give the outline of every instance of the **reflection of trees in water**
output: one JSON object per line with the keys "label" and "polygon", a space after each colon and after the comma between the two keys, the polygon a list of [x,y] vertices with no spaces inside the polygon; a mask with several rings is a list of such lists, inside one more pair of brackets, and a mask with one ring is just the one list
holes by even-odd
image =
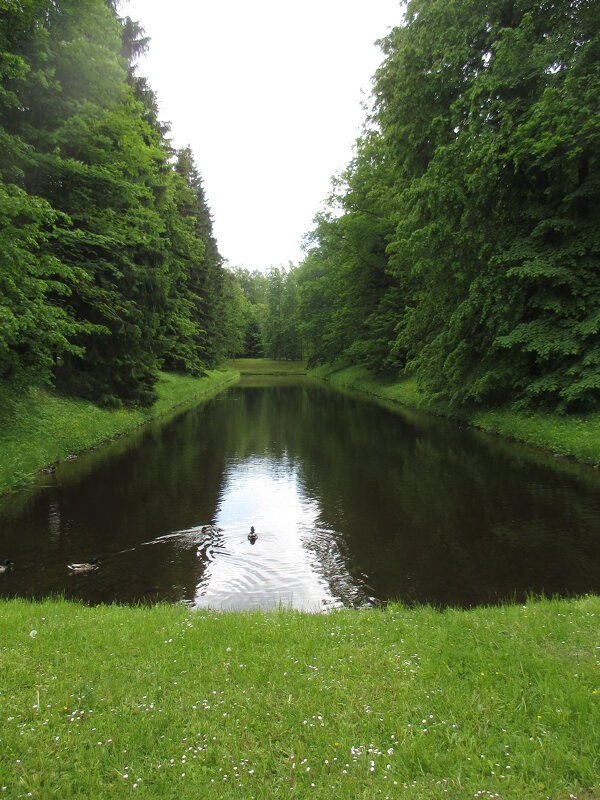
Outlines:
{"label": "reflection of trees in water", "polygon": [[496,447],[495,440],[433,419],[417,425],[404,422],[402,418],[338,395],[330,404],[311,405],[301,427],[304,432],[304,481],[308,493],[319,498],[324,524],[343,531],[348,569],[356,575],[367,574],[379,597],[396,597],[441,603],[474,603],[527,591],[585,591],[600,588],[600,555],[592,521],[599,502],[599,483],[594,487],[572,475],[559,475],[546,463],[530,458],[519,448]]}
{"label": "reflection of trees in water", "polygon": [[[69,596],[78,594],[78,585],[72,581],[62,586],[60,567],[79,553],[78,561],[99,554],[104,564],[95,583],[82,584],[81,589],[92,600],[178,599],[193,595],[204,566],[196,558],[196,549],[170,551],[167,558],[140,545],[166,532],[209,522],[215,517],[218,494],[224,470],[224,448],[215,444],[226,439],[226,418],[208,413],[208,405],[145,433],[136,449],[127,449],[99,463],[93,473],[71,483],[65,482],[36,494],[23,513],[3,520],[0,536],[0,551],[14,553],[15,563],[32,566],[27,593],[41,595],[63,590]],[[56,536],[58,513],[60,517],[60,536]]]}
{"label": "reflection of trees in water", "polygon": [[551,462],[526,450],[435,419],[412,421],[309,382],[301,387],[238,388],[141,437],[139,446],[99,460],[93,473],[39,492],[15,513],[5,511],[0,526],[0,551],[22,565],[35,556],[45,571],[32,569],[29,592],[41,594],[65,590],[77,594],[79,583],[52,584],[53,566],[101,555],[104,567],[94,580],[80,585],[97,593],[88,599],[193,598],[198,584],[204,579],[207,559],[198,555],[199,541],[140,546],[166,533],[187,530],[215,521],[229,463],[266,454],[287,470],[296,469],[303,493],[320,508],[316,528],[299,532],[334,594],[349,604],[363,601],[366,594],[443,603],[476,603],[528,590],[552,592],[600,590],[600,549],[595,528],[600,508],[600,481],[593,471]]}
{"label": "reflection of trees in water", "polygon": [[[288,457],[297,464],[304,493],[319,502],[322,528],[343,532],[332,542],[317,531],[305,541],[320,562],[320,570],[337,596],[344,594],[344,584],[362,586],[365,574],[379,598],[399,597],[422,601],[471,604],[526,591],[585,591],[600,586],[600,558],[591,523],[594,505],[598,503],[598,481],[591,485],[574,474],[560,474],[543,459],[506,443],[432,418],[410,423],[397,415],[313,384],[303,388],[253,389],[240,393],[228,427],[229,442],[239,459],[252,453],[267,453],[273,457]],[[334,585],[338,574],[350,575],[348,579]]]}
{"label": "reflection of trees in water", "polygon": [[241,459],[255,455],[267,454],[277,459],[288,458],[295,462],[301,454],[302,430],[305,400],[302,390],[297,387],[281,386],[272,386],[267,388],[245,388],[231,391],[227,411],[227,440],[226,449],[229,455]]}

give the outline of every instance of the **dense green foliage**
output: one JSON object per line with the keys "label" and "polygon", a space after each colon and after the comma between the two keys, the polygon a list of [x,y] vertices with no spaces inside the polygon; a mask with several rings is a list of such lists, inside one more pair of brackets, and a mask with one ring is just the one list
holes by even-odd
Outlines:
{"label": "dense green foliage", "polygon": [[147,44],[135,22],[118,17],[115,4],[101,0],[25,0],[19,3],[3,0],[0,21],[0,381],[11,385],[53,380],[69,392],[105,402],[124,400],[152,403],[160,365],[197,374],[216,363],[223,351],[223,271],[200,178],[189,149],[174,155],[157,116],[155,97],[144,79],[135,76],[134,60]]}
{"label": "dense green foliage", "polygon": [[594,0],[560,0],[550,3],[528,0],[410,0],[404,22],[381,43],[386,57],[375,78],[374,105],[367,132],[357,144],[357,155],[334,189],[337,212],[319,216],[298,276],[302,330],[313,362],[329,362],[342,356],[373,367],[414,372],[419,386],[430,396],[442,396],[454,407],[474,403],[492,405],[516,400],[523,404],[570,410],[597,407],[600,394],[600,184],[598,178],[600,143],[600,20]]}
{"label": "dense green foliage", "polygon": [[597,629],[600,601],[591,597],[460,611],[396,606],[310,615],[281,610],[269,613],[214,613],[160,605],[145,609],[110,606],[87,607],[62,601],[28,602],[23,600],[3,602],[0,617],[0,713],[3,721],[0,755],[5,796],[82,797],[275,798],[293,796],[337,799],[390,797],[417,800],[476,797],[539,798],[597,797],[600,789],[597,737],[598,704]]}
{"label": "dense green foliage", "polygon": [[1,0],[0,31],[0,381],[13,386],[45,381],[99,402],[152,402],[159,367],[200,375],[224,356],[302,359],[321,364],[343,358],[379,371],[414,374],[421,391],[457,407],[514,403],[573,411],[597,408],[600,393],[600,180],[600,19],[593,0],[493,0],[410,0],[403,23],[381,42],[385,58],[375,77],[373,107],[351,164],[334,183],[330,210],[317,216],[302,265],[263,273],[223,269],[201,178],[189,148],[173,153],[151,89],[133,65],[148,43],[137,24],[118,15],[116,3],[103,0]]}
{"label": "dense green foliage", "polygon": [[303,358],[303,342],[301,337],[297,285],[297,269],[290,265],[289,269],[272,267],[265,273],[238,268],[231,273],[231,287],[228,305],[228,354],[232,357],[258,358],[264,355],[271,359],[299,360]]}

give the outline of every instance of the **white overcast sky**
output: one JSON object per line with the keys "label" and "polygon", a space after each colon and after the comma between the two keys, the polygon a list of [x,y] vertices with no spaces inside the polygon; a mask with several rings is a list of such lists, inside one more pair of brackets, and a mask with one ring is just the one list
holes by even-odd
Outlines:
{"label": "white overcast sky", "polygon": [[173,0],[121,0],[121,13],[139,21],[151,39],[149,53],[139,63],[138,74],[146,76],[158,97],[161,119],[171,123],[171,139],[176,147],[191,146],[204,183],[220,251],[232,266],[263,270],[301,260],[300,241],[329,192],[331,175],[347,166],[365,115],[360,103],[370,96],[371,78],[384,56],[374,42],[403,20],[400,0]]}

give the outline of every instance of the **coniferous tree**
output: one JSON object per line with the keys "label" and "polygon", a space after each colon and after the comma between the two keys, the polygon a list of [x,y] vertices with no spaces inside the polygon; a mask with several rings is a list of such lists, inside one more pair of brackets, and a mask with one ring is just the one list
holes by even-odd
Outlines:
{"label": "coniferous tree", "polygon": [[204,250],[202,257],[197,261],[192,262],[188,271],[188,289],[194,297],[192,317],[196,328],[196,346],[206,366],[215,366],[222,357],[224,345],[223,264],[213,232],[212,218],[206,199],[202,179],[195,163],[191,149],[187,147],[177,152],[176,173],[181,176],[192,193],[190,197],[191,203],[184,211],[193,219],[195,237],[202,243]]}
{"label": "coniferous tree", "polygon": [[138,24],[118,17],[115,3],[102,0],[28,0],[8,6],[0,17],[0,141],[3,151],[0,167],[0,380],[51,379],[54,373],[61,388],[102,402],[129,401],[151,403],[160,360],[196,373],[219,360],[223,348],[221,264],[202,187],[189,150],[173,168],[166,127],[158,120],[156,98],[145,80],[135,74],[134,60],[149,44]]}
{"label": "coniferous tree", "polygon": [[116,396],[148,402],[152,397],[156,354],[152,351],[164,293],[164,273],[158,239],[161,223],[155,208],[155,189],[163,179],[160,173],[161,146],[144,120],[127,79],[127,69],[121,55],[121,27],[112,10],[99,0],[80,2],[65,0],[60,3],[31,3],[20,11],[22,27],[30,34],[12,43],[14,56],[24,64],[22,73],[10,86],[18,102],[4,118],[6,132],[20,143],[11,167],[23,191],[31,198],[42,198],[60,221],[46,238],[51,263],[62,267],[66,288],[54,284],[46,294],[45,306],[58,306],[64,319],[73,320],[60,374],[62,384],[79,393],[98,399]]}
{"label": "coniferous tree", "polygon": [[[0,16],[0,369],[0,381],[50,381],[57,358],[66,353],[80,352],[71,340],[81,328],[65,308],[65,300],[80,276],[79,270],[61,261],[55,254],[53,244],[56,238],[69,224],[69,220],[35,191],[38,155],[35,146],[35,126],[41,119],[35,104],[41,88],[53,92],[56,87],[55,68],[43,68],[51,56],[49,28],[52,19],[45,12],[47,3],[31,1],[7,5]],[[40,64],[32,63],[31,53],[35,54]]]}

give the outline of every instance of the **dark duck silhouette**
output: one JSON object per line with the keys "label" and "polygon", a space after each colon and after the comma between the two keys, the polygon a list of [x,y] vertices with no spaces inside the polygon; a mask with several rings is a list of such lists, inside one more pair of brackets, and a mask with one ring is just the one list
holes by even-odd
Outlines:
{"label": "dark duck silhouette", "polygon": [[258,537],[255,531],[254,525],[253,527],[252,525],[250,531],[248,535],[248,539],[252,545],[255,543]]}
{"label": "dark duck silhouette", "polygon": [[3,574],[8,572],[12,570],[13,568],[13,562],[8,559],[5,559],[0,566],[0,574]]}

